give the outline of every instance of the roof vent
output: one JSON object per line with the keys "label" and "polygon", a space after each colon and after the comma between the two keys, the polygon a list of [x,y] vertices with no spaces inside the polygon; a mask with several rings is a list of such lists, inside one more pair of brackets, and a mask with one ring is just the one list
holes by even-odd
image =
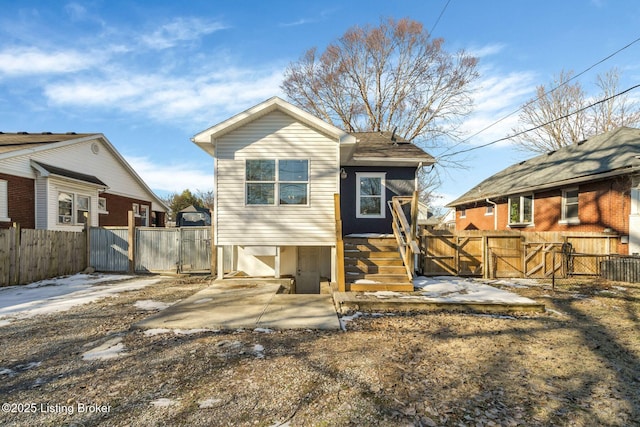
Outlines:
{"label": "roof vent", "polygon": [[546,153],[548,156],[549,156],[555,153],[557,151],[555,150],[551,151],[550,151]]}
{"label": "roof vent", "polygon": [[577,141],[577,145],[579,145],[579,146],[585,143],[586,141],[587,143],[587,139],[583,139],[585,140],[582,140],[578,142]]}
{"label": "roof vent", "polygon": [[521,165],[522,165],[526,163],[526,160],[522,161],[518,164]]}

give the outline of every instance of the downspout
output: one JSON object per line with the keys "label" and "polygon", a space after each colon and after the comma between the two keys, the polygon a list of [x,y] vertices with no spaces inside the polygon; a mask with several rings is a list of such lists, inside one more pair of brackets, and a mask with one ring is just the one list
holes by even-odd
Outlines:
{"label": "downspout", "polygon": [[487,198],[484,200],[488,203],[493,205],[494,219],[494,230],[498,230],[498,216],[497,203],[496,203],[492,201],[488,198]]}

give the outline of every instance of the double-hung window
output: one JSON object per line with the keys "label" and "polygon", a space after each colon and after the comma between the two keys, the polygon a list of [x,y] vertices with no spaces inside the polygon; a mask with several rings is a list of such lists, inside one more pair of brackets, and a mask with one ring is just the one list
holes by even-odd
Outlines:
{"label": "double-hung window", "polygon": [[8,210],[8,182],[5,180],[0,180],[0,221],[5,222],[10,221]]}
{"label": "double-hung window", "polygon": [[68,225],[79,224],[85,224],[90,214],[91,197],[87,196],[65,191],[60,191],[58,194],[58,224]]}
{"label": "double-hung window", "polygon": [[575,224],[579,223],[579,192],[577,188],[563,190],[562,195],[562,208],[561,223],[570,224]]}
{"label": "double-hung window", "polygon": [[356,218],[385,218],[385,173],[356,173],[357,180],[356,213]]}
{"label": "double-hung window", "polygon": [[246,205],[307,205],[309,197],[309,160],[281,159],[264,159],[262,160],[246,160],[245,180],[246,186]]}
{"label": "double-hung window", "polygon": [[525,226],[533,223],[533,195],[522,195],[520,196],[515,196],[509,197],[509,225],[514,226]]}

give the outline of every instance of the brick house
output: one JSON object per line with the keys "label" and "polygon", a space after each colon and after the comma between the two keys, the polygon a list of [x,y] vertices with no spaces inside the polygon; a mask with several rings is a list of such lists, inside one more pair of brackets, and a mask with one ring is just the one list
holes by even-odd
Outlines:
{"label": "brick house", "polygon": [[89,217],[92,225],[107,226],[119,226],[128,224],[128,211],[135,211],[137,225],[164,226],[167,208],[117,151],[103,134],[64,134],[42,133],[37,134],[21,132],[17,133],[0,133],[0,228],[7,228],[17,222],[22,228],[77,231],[81,231]]}
{"label": "brick house", "polygon": [[620,240],[618,247],[621,254],[640,253],[640,129],[621,127],[581,142],[517,163],[488,178],[449,204],[456,212],[456,230],[496,230],[602,232],[618,235]]}

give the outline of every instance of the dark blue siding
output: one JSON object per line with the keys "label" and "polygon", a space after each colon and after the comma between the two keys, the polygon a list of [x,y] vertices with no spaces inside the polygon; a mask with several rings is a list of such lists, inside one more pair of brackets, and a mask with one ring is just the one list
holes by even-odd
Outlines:
{"label": "dark blue siding", "polygon": [[381,219],[376,219],[356,218],[356,172],[386,172],[386,201],[390,201],[393,196],[412,196],[415,186],[415,167],[343,167],[347,173],[346,179],[341,179],[340,189],[341,193],[341,212],[343,224],[343,235],[358,233],[383,233],[388,234],[392,233],[391,218],[391,213],[386,205],[385,208],[385,218]]}

